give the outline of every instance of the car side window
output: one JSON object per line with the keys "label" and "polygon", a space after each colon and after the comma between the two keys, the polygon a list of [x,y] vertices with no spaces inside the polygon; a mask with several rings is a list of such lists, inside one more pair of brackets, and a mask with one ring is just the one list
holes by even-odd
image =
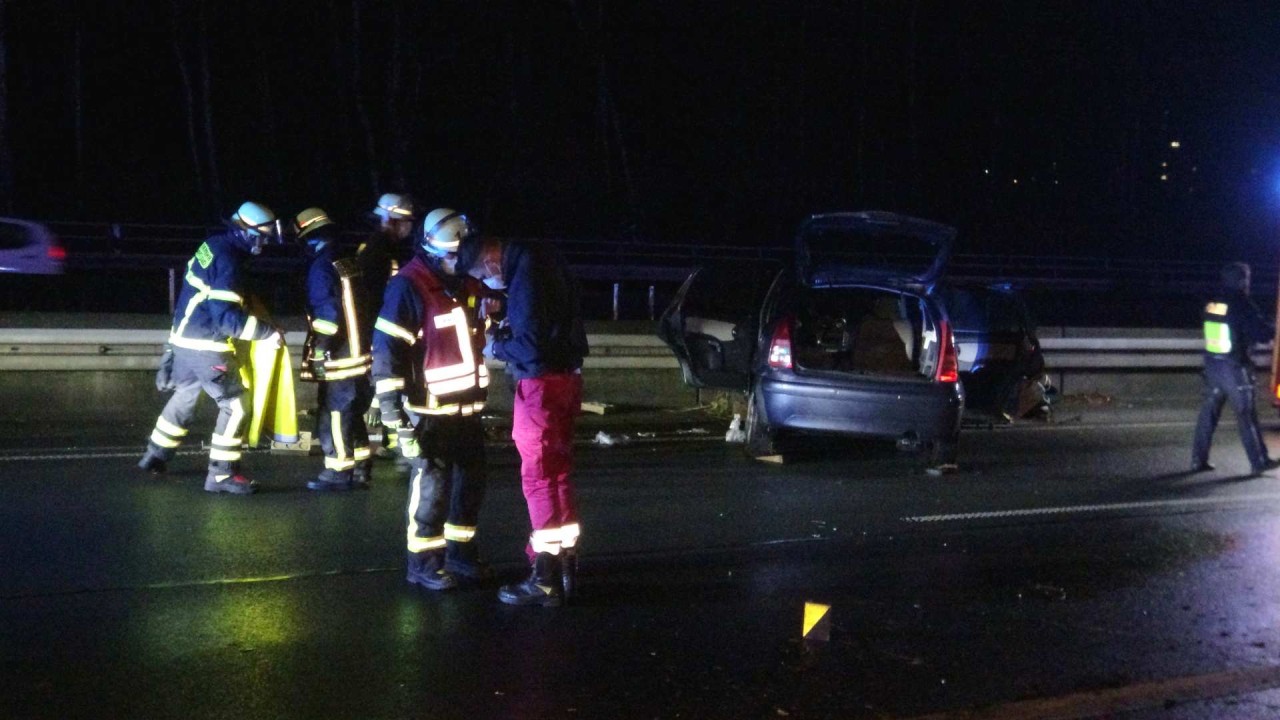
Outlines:
{"label": "car side window", "polygon": [[0,250],[14,250],[24,247],[29,244],[27,229],[20,225],[9,223],[0,223]]}

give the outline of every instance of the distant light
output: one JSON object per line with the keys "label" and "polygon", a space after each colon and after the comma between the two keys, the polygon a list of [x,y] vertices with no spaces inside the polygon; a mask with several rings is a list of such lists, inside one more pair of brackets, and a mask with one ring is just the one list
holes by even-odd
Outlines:
{"label": "distant light", "polygon": [[988,169],[984,169],[983,173],[988,175],[990,174],[990,170]]}
{"label": "distant light", "polygon": [[1181,147],[1181,143],[1179,141],[1175,140],[1170,142],[1170,147],[1176,149]]}
{"label": "distant light", "polygon": [[1014,178],[1012,182],[1016,185],[1017,184],[1019,183],[1019,180],[1016,178]]}
{"label": "distant light", "polygon": [[1168,162],[1161,162],[1161,167],[1163,168],[1167,168],[1168,166]]}
{"label": "distant light", "polygon": [[1164,174],[1163,173],[1160,177],[1161,182],[1162,181],[1167,181],[1168,179],[1168,175]]}

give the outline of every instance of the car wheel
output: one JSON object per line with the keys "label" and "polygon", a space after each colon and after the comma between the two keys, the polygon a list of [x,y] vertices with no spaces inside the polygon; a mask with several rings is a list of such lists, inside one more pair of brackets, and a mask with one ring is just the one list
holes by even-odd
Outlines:
{"label": "car wheel", "polygon": [[929,446],[929,456],[928,460],[931,467],[938,467],[946,465],[955,465],[957,459],[959,434],[949,438],[933,440]]}
{"label": "car wheel", "polygon": [[769,427],[763,407],[763,399],[757,391],[753,390],[748,396],[746,425],[745,430],[746,437],[744,448],[747,455],[753,458],[759,458],[778,454],[776,443],[775,432]]}

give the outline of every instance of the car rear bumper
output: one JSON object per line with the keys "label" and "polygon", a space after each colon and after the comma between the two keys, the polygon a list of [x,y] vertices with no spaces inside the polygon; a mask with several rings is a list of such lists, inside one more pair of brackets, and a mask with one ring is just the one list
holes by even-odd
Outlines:
{"label": "car rear bumper", "polygon": [[843,387],[826,384],[814,384],[763,377],[759,385],[769,425],[773,428],[824,432],[889,439],[912,438],[923,442],[953,437],[959,430],[964,396],[959,385],[927,382],[868,382]]}

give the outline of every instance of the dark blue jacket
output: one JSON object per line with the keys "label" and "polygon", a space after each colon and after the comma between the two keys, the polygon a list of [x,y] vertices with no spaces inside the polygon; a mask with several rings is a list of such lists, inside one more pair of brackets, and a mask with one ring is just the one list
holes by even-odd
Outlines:
{"label": "dark blue jacket", "polygon": [[[349,355],[348,340],[349,330],[343,305],[341,279],[333,263],[346,255],[333,238],[326,240],[318,249],[313,251],[306,282],[307,309],[315,339],[315,350],[322,352],[327,352],[336,357]],[[372,327],[358,327],[362,347],[356,350],[367,350]],[[357,306],[360,300],[358,288],[352,288]]]}
{"label": "dark blue jacket", "polygon": [[548,244],[507,242],[503,250],[502,272],[508,288],[507,327],[496,336],[493,346],[494,358],[507,362],[507,370],[517,379],[532,378],[551,373],[577,371],[589,351],[580,309],[576,284],[562,255]]}
{"label": "dark blue jacket", "polygon": [[258,340],[270,336],[274,331],[273,326],[260,321],[246,310],[243,293],[242,266],[250,256],[230,233],[209,237],[188,262],[183,284],[176,300],[170,343],[177,347],[193,350],[217,352],[232,352],[231,339]]}

